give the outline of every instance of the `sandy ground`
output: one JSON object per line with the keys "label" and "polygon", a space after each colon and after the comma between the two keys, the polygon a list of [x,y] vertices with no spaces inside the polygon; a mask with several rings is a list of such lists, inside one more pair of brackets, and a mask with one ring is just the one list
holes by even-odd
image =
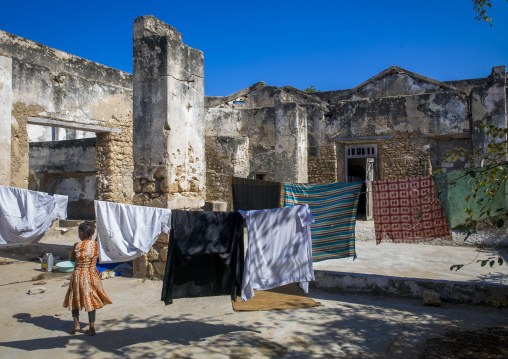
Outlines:
{"label": "sandy ground", "polygon": [[[97,311],[97,335],[91,338],[82,331],[75,335],[67,334],[72,325],[71,314],[61,307],[67,288],[62,286],[67,274],[48,275],[45,294],[28,295],[27,290],[35,287],[32,282],[0,286],[0,357],[33,358],[77,358],[88,356],[99,358],[125,357],[210,358],[413,358],[424,349],[427,341],[431,336],[443,333],[448,330],[472,330],[508,324],[508,310],[476,306],[444,304],[440,307],[426,307],[416,300],[350,295],[314,291],[309,294],[324,305],[316,308],[262,312],[234,312],[228,296],[184,299],[176,299],[172,305],[166,306],[160,301],[161,282],[119,277],[102,281],[105,289],[114,303]],[[19,262],[0,266],[0,283],[28,279],[40,273],[40,264],[33,262]],[[83,311],[81,319],[85,330],[87,317]]]}

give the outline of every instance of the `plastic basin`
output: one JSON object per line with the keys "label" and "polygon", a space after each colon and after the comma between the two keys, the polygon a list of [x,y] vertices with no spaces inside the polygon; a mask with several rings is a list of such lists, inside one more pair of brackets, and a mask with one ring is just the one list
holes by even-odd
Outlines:
{"label": "plastic basin", "polygon": [[66,273],[69,272],[73,272],[75,263],[70,261],[66,261],[55,264],[55,266],[58,270],[58,271]]}

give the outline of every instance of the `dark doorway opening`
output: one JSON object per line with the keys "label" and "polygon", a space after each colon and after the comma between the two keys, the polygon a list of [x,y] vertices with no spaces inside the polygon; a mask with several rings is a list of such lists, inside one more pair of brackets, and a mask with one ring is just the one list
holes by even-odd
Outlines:
{"label": "dark doorway opening", "polygon": [[347,177],[348,182],[363,182],[359,199],[358,207],[357,212],[357,220],[366,220],[367,211],[366,207],[367,203],[366,198],[366,184],[367,158],[349,158],[347,161]]}

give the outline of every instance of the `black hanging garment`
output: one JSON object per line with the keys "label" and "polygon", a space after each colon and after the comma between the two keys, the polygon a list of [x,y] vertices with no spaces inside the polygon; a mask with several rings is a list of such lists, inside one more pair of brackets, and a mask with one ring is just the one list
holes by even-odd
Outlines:
{"label": "black hanging garment", "polygon": [[281,193],[282,183],[236,177],[232,176],[231,181],[232,199],[233,211],[243,210],[244,211],[270,209],[281,207]]}
{"label": "black hanging garment", "polygon": [[208,212],[173,210],[171,218],[171,228],[161,299],[166,305],[171,304],[173,298],[208,296],[230,294],[233,300],[241,294],[244,259],[243,230],[243,218],[238,212]]}

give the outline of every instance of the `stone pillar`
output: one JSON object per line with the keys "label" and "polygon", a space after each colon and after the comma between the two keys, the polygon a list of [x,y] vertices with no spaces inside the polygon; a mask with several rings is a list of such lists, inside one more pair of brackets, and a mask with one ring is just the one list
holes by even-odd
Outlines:
{"label": "stone pillar", "polygon": [[11,177],[11,134],[12,100],[12,59],[7,57],[0,56],[0,185],[9,186]]}
{"label": "stone pillar", "polygon": [[307,114],[306,109],[293,102],[282,102],[283,93],[279,92],[275,94],[275,140],[276,144],[275,153],[275,177],[277,181],[297,183],[306,183],[308,180],[308,171],[307,122]]}
{"label": "stone pillar", "polygon": [[133,187],[132,174],[134,169],[133,165],[132,146],[133,135],[132,122],[132,111],[113,118],[107,122],[108,126],[121,130],[121,133],[97,133],[96,140],[96,159],[95,164],[96,176],[95,199],[120,203],[132,204],[133,198]]}
{"label": "stone pillar", "polygon": [[[479,126],[481,124],[491,124],[497,127],[503,128],[507,128],[507,116],[506,83],[506,66],[497,66],[492,69],[492,73],[487,79],[487,84],[474,88],[471,93],[471,106],[472,120],[473,124],[472,128],[473,150],[480,150],[485,151],[485,156],[487,153],[487,147],[490,141],[493,141],[492,136],[486,134],[486,130],[482,130]],[[494,141],[504,141],[506,136],[500,139],[498,138]],[[480,165],[479,161],[476,165]]]}
{"label": "stone pillar", "polygon": [[203,53],[184,44],[181,35],[177,30],[153,16],[142,16],[135,19],[133,28],[134,50],[134,82],[133,86],[134,104],[133,128],[134,186],[134,204],[175,209],[202,207],[204,203],[205,177],[204,108],[204,60]]}

